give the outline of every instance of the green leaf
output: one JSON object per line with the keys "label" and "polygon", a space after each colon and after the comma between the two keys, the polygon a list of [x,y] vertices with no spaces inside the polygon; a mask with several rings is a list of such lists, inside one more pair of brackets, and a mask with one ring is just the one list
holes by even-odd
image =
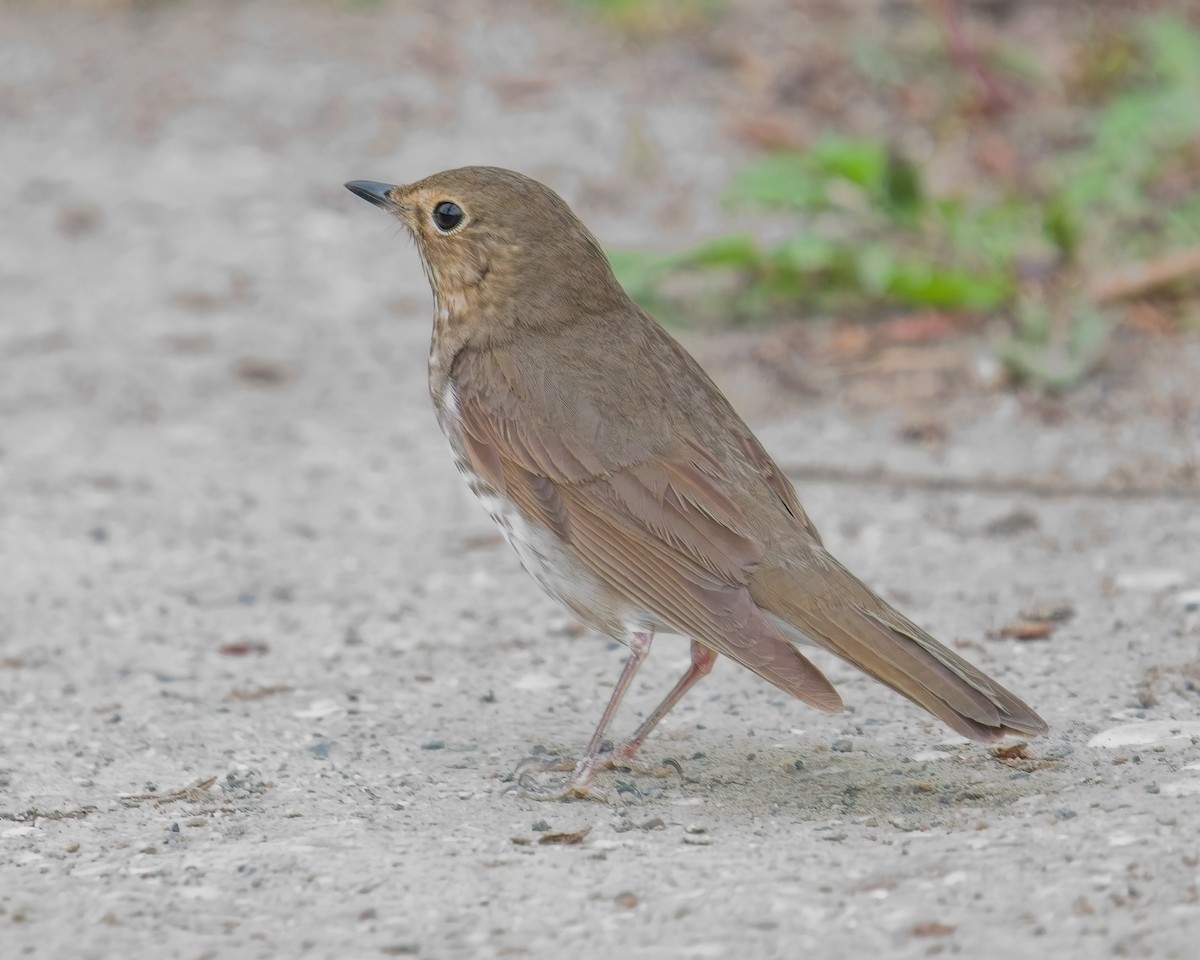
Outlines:
{"label": "green leaf", "polygon": [[894,153],[889,153],[885,167],[882,189],[884,203],[889,212],[902,217],[915,217],[921,210],[924,200],[924,193],[919,170],[904,158]]}
{"label": "green leaf", "polygon": [[830,268],[838,258],[840,250],[836,243],[823,235],[817,234],[805,233],[784,242],[775,249],[773,258],[777,267],[803,274],[809,274],[821,272]]}
{"label": "green leaf", "polygon": [[872,297],[881,297],[890,290],[894,274],[895,259],[891,250],[883,243],[874,243],[861,247],[857,252],[855,267],[857,281],[861,288]]}
{"label": "green leaf", "polygon": [[706,242],[674,257],[674,265],[693,268],[704,267],[756,269],[761,265],[763,259],[756,242],[749,234],[733,234]]}
{"label": "green leaf", "polygon": [[838,136],[826,136],[817,142],[810,152],[816,170],[828,176],[837,176],[857,185],[872,194],[880,192],[888,159],[884,146],[877,141],[854,139]]}
{"label": "green leaf", "polygon": [[735,175],[726,194],[726,199],[731,202],[804,210],[820,209],[827,205],[827,184],[824,178],[815,175],[807,156],[797,153],[786,152],[770,154]]}
{"label": "green leaf", "polygon": [[969,309],[989,309],[1002,303],[1012,295],[1012,282],[1005,276],[976,274],[919,261],[908,261],[895,263],[887,292],[891,296],[908,304]]}
{"label": "green leaf", "polygon": [[1200,33],[1190,30],[1186,22],[1170,16],[1150,18],[1143,28],[1142,35],[1156,72],[1168,86],[1200,88]]}
{"label": "green leaf", "polygon": [[1057,194],[1047,202],[1043,209],[1042,226],[1043,232],[1066,261],[1073,261],[1078,251],[1081,233],[1081,226],[1076,212],[1061,194]]}
{"label": "green leaf", "polygon": [[1053,308],[1043,302],[1023,299],[1018,304],[1015,329],[1012,334],[994,345],[997,356],[1017,378],[1049,390],[1066,390],[1078,384],[1103,361],[1107,353],[1112,325],[1108,317],[1090,305],[1078,304]]}

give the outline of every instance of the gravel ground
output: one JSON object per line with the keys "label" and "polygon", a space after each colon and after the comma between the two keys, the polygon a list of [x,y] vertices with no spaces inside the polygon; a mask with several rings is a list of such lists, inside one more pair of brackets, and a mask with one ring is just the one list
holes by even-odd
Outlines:
{"label": "gravel ground", "polygon": [[[678,242],[716,222],[715,194],[736,160],[701,78],[680,93],[686,62],[633,49],[549,4],[514,4],[501,23],[485,4],[387,6],[356,13],[325,4],[212,3],[113,12],[0,3],[0,465],[0,952],[7,957],[745,956],[1191,957],[1200,927],[1200,501],[1193,486],[1161,494],[1200,458],[1196,341],[1122,351],[1102,380],[1052,408],[971,380],[950,399],[899,394],[823,367],[820,335],[794,362],[817,390],[791,394],[752,367],[777,334],[718,333],[687,338],[780,460],[796,466],[802,497],[835,552],[863,577],[1042,711],[1053,732],[1006,757],[957,739],[901,699],[835,661],[820,660],[850,706],[843,716],[821,716],[725,662],[662,725],[645,754],[679,761],[680,777],[609,776],[620,803],[536,804],[506,792],[514,764],[531,752],[572,753],[585,743],[619,669],[622,649],[581,631],[530,583],[457,477],[428,405],[424,376],[431,305],[415,254],[392,226],[340,188],[346,178],[409,179],[468,161],[513,165],[558,187],[609,244]],[[630,730],[688,662],[685,641],[660,639],[617,725]],[[999,638],[1021,615],[1056,606],[1073,612],[1042,641]],[[943,442],[915,446],[901,429],[913,413],[938,416]],[[958,347],[971,372],[981,345]],[[644,172],[647,141],[663,169]]]}

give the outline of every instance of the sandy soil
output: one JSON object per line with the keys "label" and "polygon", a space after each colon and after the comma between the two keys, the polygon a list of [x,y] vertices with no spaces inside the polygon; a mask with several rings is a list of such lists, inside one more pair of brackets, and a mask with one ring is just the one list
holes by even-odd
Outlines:
{"label": "sandy soil", "polygon": [[[1198,343],[1123,344],[1106,372],[1072,398],[1047,404],[991,385],[984,344],[964,337],[939,351],[892,347],[848,363],[821,332],[692,335],[687,340],[798,478],[803,499],[837,554],[913,616],[1023,695],[1049,719],[1053,733],[1007,759],[956,739],[905,702],[836,662],[821,660],[851,706],[845,716],[820,716],[725,663],[666,721],[646,755],[679,760],[682,777],[611,776],[619,804],[537,804],[506,793],[516,761],[532,752],[572,753],[586,741],[621,664],[622,649],[579,630],[529,582],[458,479],[428,406],[423,376],[431,306],[416,257],[394,227],[339,186],[346,178],[409,179],[468,161],[514,165],[560,188],[607,244],[679,243],[717,223],[716,192],[738,159],[708,74],[673,48],[631,46],[550,3],[511,6],[502,22],[483,4],[345,9],[322,4],[178,4],[102,14],[0,3],[0,652],[0,955],[7,957],[641,957],[1192,956],[1200,924],[1200,618]],[[686,665],[686,643],[660,639],[618,725],[629,730]],[[1068,605],[1074,614],[1039,642],[995,637],[1031,609]]]}

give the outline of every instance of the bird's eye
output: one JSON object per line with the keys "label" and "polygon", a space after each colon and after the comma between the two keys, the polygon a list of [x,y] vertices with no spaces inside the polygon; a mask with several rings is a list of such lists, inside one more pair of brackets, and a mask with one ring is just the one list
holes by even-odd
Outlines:
{"label": "bird's eye", "polygon": [[449,232],[455,229],[464,219],[464,212],[455,202],[444,200],[434,206],[432,214],[433,222],[440,231]]}

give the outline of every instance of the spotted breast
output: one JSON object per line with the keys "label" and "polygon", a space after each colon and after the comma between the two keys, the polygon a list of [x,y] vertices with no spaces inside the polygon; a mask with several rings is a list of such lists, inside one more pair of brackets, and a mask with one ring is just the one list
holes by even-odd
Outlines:
{"label": "spotted breast", "polygon": [[451,447],[456,466],[466,479],[471,492],[477,497],[517,554],[522,566],[547,594],[570,609],[582,622],[612,636],[615,628],[647,621],[647,616],[632,609],[598,579],[556,532],[529,518],[503,493],[472,469],[466,453],[458,404],[458,387],[452,376],[435,376],[431,357],[431,387],[438,422]]}

